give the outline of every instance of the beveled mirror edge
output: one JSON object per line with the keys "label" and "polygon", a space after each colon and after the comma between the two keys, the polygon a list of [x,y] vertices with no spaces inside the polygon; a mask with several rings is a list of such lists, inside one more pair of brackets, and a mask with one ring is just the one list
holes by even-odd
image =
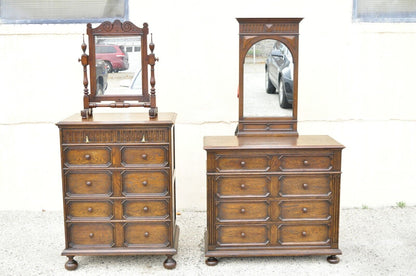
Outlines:
{"label": "beveled mirror edge", "polygon": [[[298,91],[298,48],[299,24],[303,18],[236,18],[239,24],[239,120],[235,135],[239,136],[298,136],[297,127],[297,113]],[[292,54],[294,63],[294,82],[293,109],[291,117],[244,117],[244,62],[247,51],[257,42],[266,39],[272,39],[280,41],[286,44]]]}
{"label": "beveled mirror edge", "polygon": [[[87,23],[88,47],[89,56],[86,53],[86,45],[84,41],[81,47],[83,52],[80,60],[84,68],[84,77],[83,81],[84,87],[84,99],[83,97],[84,108],[81,112],[82,119],[92,116],[92,109],[98,107],[124,108],[131,107],[144,107],[149,108],[149,118],[156,118],[158,113],[156,105],[155,92],[154,83],[155,85],[154,70],[155,62],[158,60],[153,53],[154,45],[152,40],[149,46],[151,52],[149,55],[147,51],[148,46],[147,41],[147,36],[149,32],[148,24],[144,22],[142,28],[138,27],[133,23],[129,21],[124,21],[116,20],[112,22],[108,21],[103,22],[94,29],[91,23]],[[90,80],[96,80],[96,69],[95,36],[141,36],[141,49],[142,81],[142,95],[96,95],[97,86],[96,82]],[[88,84],[87,65],[89,68],[90,90],[88,90]],[[151,72],[151,77],[150,82],[151,88],[149,94],[149,65]],[[111,103],[100,103],[103,101],[108,101]],[[127,102],[125,101],[138,101],[136,102]]]}

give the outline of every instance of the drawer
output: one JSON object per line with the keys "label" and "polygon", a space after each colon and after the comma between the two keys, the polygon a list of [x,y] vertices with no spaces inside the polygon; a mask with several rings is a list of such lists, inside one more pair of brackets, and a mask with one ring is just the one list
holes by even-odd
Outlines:
{"label": "drawer", "polygon": [[215,179],[217,186],[217,195],[219,198],[236,197],[268,197],[270,194],[269,190],[270,182],[270,178],[265,176],[253,177],[245,177],[241,176],[235,177],[226,177],[220,176]]}
{"label": "drawer", "polygon": [[114,244],[114,226],[110,223],[72,223],[68,225],[69,247],[75,248],[90,247],[112,247]]}
{"label": "drawer", "polygon": [[121,148],[121,164],[126,167],[131,166],[167,166],[169,161],[169,157],[168,152],[169,152],[168,147],[158,146],[150,147],[152,146],[125,146]]}
{"label": "drawer", "polygon": [[63,144],[76,144],[99,143],[149,143],[147,142],[156,143],[169,143],[169,128],[149,128],[143,129],[139,128],[129,129],[131,128],[113,129],[108,129],[104,128],[98,129],[62,129],[62,140]]}
{"label": "drawer", "polygon": [[122,183],[122,191],[123,195],[127,196],[150,195],[156,195],[163,196],[169,193],[168,186],[169,188],[169,171],[138,171],[134,171],[130,170],[128,171],[124,171],[121,173]]}
{"label": "drawer", "polygon": [[170,226],[169,222],[157,223],[129,223],[124,224],[124,242],[125,246],[130,247],[166,247],[171,244],[170,239]]}
{"label": "drawer", "polygon": [[254,246],[264,246],[268,244],[270,240],[269,237],[269,230],[267,225],[233,226],[219,225],[217,228],[217,241],[218,245],[223,246],[245,246],[249,245]]}
{"label": "drawer", "polygon": [[123,208],[123,215],[125,219],[167,219],[169,216],[169,200],[167,199],[165,200],[126,200],[122,202]]}
{"label": "drawer", "polygon": [[280,187],[279,192],[280,197],[302,196],[328,196],[331,194],[330,183],[330,175],[284,175],[279,178]]}
{"label": "drawer", "polygon": [[230,221],[266,221],[270,219],[269,210],[269,204],[265,201],[260,202],[217,202],[217,220],[221,222]]}
{"label": "drawer", "polygon": [[267,155],[227,155],[215,154],[215,167],[218,172],[227,172],[234,171],[241,172],[248,171],[246,172],[255,171],[259,171],[263,172],[265,171],[269,171],[270,169],[271,156]]}
{"label": "drawer", "polygon": [[317,154],[293,155],[289,154],[285,155],[279,155],[280,167],[280,171],[329,171],[333,168],[332,164],[333,154],[327,153],[329,154]]}
{"label": "drawer", "polygon": [[67,196],[111,196],[113,192],[112,187],[112,175],[110,171],[90,171],[86,172],[78,171],[66,171],[64,175],[65,187]]}
{"label": "drawer", "polygon": [[331,204],[329,200],[316,200],[310,201],[305,200],[301,201],[283,201],[279,203],[280,210],[280,214],[279,219],[283,221],[288,220],[328,220],[331,218],[330,213],[330,208]]}
{"label": "drawer", "polygon": [[306,224],[304,225],[280,225],[278,228],[278,241],[281,245],[288,246],[308,246],[317,245],[315,246],[324,245],[330,245],[329,232],[329,225],[325,224],[318,224],[310,225]]}
{"label": "drawer", "polygon": [[74,220],[81,219],[100,218],[111,219],[113,216],[113,203],[110,201],[73,201],[71,200],[67,202],[67,215],[68,219],[72,219]]}
{"label": "drawer", "polygon": [[63,153],[64,163],[66,167],[81,166],[87,166],[108,167],[111,165],[111,148],[107,147],[65,147]]}

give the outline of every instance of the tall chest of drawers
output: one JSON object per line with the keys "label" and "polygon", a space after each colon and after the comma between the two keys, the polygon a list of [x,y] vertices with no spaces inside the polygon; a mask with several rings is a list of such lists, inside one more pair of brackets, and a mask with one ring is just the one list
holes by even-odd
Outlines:
{"label": "tall chest of drawers", "polygon": [[69,257],[65,267],[69,270],[76,269],[78,264],[73,258],[77,255],[167,255],[164,265],[169,270],[177,265],[172,257],[177,251],[179,228],[176,224],[175,199],[175,166],[174,125],[176,113],[160,113],[157,119],[149,119],[147,114],[112,114],[96,114],[88,119],[82,119],[78,114],[56,124],[60,130],[62,174],[63,200],[65,227],[65,248],[61,255]]}
{"label": "tall chest of drawers", "polygon": [[204,137],[204,148],[207,152],[207,226],[205,255],[207,265],[216,265],[219,257],[329,255],[327,260],[332,263],[340,261],[336,255],[341,254],[338,244],[341,156],[343,146],[327,136],[271,137],[246,137],[226,136],[224,137]]}

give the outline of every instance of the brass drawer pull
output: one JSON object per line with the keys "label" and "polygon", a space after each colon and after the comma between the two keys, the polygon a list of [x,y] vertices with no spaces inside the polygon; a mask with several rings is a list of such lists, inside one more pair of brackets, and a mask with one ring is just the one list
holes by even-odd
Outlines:
{"label": "brass drawer pull", "polygon": [[84,157],[86,160],[90,160],[91,159],[91,155],[89,154],[85,154]]}
{"label": "brass drawer pull", "polygon": [[86,210],[91,213],[93,210],[94,209],[90,207]]}
{"label": "brass drawer pull", "polygon": [[303,209],[302,207],[302,212],[305,213],[307,213],[308,210],[305,206]]}
{"label": "brass drawer pull", "polygon": [[307,183],[304,183],[302,186],[304,190],[305,188],[305,190],[309,188],[307,187],[309,187]]}
{"label": "brass drawer pull", "polygon": [[306,237],[307,234],[306,231],[303,231],[302,234],[302,236]]}
{"label": "brass drawer pull", "polygon": [[241,212],[242,214],[246,212],[245,208],[241,208],[240,210],[240,214]]}
{"label": "brass drawer pull", "polygon": [[244,184],[242,184],[240,185],[241,189],[245,189],[246,187],[246,185]]}
{"label": "brass drawer pull", "polygon": [[309,166],[310,164],[308,160],[304,160],[303,163],[304,166]]}
{"label": "brass drawer pull", "polygon": [[91,181],[87,181],[84,183],[88,186],[91,186],[92,184],[92,182]]}
{"label": "brass drawer pull", "polygon": [[147,181],[143,181],[142,184],[143,186],[147,186],[148,184],[148,182]]}
{"label": "brass drawer pull", "polygon": [[146,205],[143,209],[144,212],[148,212],[149,210],[149,209]]}
{"label": "brass drawer pull", "polygon": [[240,234],[242,238],[245,238],[246,236],[247,235],[243,232],[240,233],[242,234]]}
{"label": "brass drawer pull", "polygon": [[150,234],[148,233],[150,232],[145,232],[144,235],[144,237],[148,238]]}
{"label": "brass drawer pull", "polygon": [[245,167],[246,163],[245,161],[241,161],[240,164],[242,167]]}
{"label": "brass drawer pull", "polygon": [[91,238],[93,238],[94,234],[95,233],[90,233],[89,236]]}
{"label": "brass drawer pull", "polygon": [[142,159],[146,160],[148,156],[147,154],[143,154],[141,155]]}

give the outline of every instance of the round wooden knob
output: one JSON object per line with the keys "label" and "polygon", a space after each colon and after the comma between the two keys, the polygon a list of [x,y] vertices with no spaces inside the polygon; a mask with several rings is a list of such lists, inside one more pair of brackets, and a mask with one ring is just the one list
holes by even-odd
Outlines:
{"label": "round wooden knob", "polygon": [[245,189],[246,187],[246,185],[244,184],[242,184],[240,185],[241,189]]}
{"label": "round wooden knob", "polygon": [[305,237],[307,235],[306,231],[304,231],[301,233],[303,234],[301,235]]}
{"label": "round wooden knob", "polygon": [[240,234],[242,238],[246,237],[246,234],[244,232],[240,232],[242,233]]}
{"label": "round wooden knob", "polygon": [[147,181],[143,181],[142,184],[143,186],[147,186],[148,184],[148,182]]}
{"label": "round wooden knob", "polygon": [[241,208],[240,211],[241,213],[245,213],[247,211],[243,208]]}
{"label": "round wooden knob", "polygon": [[302,209],[303,213],[307,213],[308,209],[305,207],[303,208]]}
{"label": "round wooden knob", "polygon": [[150,233],[149,235],[149,232],[145,232],[144,234],[144,238],[145,236],[146,238],[149,237]]}
{"label": "round wooden knob", "polygon": [[304,160],[303,163],[304,166],[309,166],[309,161],[308,160]]}
{"label": "round wooden knob", "polygon": [[308,185],[309,184],[305,183],[302,185],[303,189],[306,189],[304,190],[308,189]]}
{"label": "round wooden knob", "polygon": [[142,159],[145,159],[146,160],[148,156],[146,155],[148,154],[143,154],[141,155]]}
{"label": "round wooden knob", "polygon": [[86,160],[90,160],[91,159],[91,155],[87,154],[86,153],[84,157]]}
{"label": "round wooden knob", "polygon": [[93,238],[94,234],[95,233],[90,233],[89,236],[91,238]]}
{"label": "round wooden knob", "polygon": [[240,164],[243,168],[246,164],[246,162],[245,161],[241,161]]}
{"label": "round wooden knob", "polygon": [[86,183],[84,183],[88,186],[91,186],[92,184],[92,182],[90,181],[86,181]]}
{"label": "round wooden knob", "polygon": [[89,210],[87,211],[91,213],[93,210],[94,209],[90,207],[86,210]]}
{"label": "round wooden knob", "polygon": [[146,206],[142,209],[146,212],[150,211],[148,210],[150,209]]}

